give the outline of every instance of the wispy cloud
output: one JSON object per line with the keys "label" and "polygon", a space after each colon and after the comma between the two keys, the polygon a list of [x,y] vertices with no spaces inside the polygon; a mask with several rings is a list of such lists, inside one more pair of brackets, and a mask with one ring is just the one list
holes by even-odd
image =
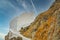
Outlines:
{"label": "wispy cloud", "polygon": [[31,1],[35,14],[37,11],[34,4],[32,0]]}
{"label": "wispy cloud", "polygon": [[27,8],[27,4],[26,6],[25,2],[23,2],[22,5],[24,8]]}
{"label": "wispy cloud", "polygon": [[25,1],[20,0],[21,3],[24,9],[28,12],[28,10],[27,5]]}
{"label": "wispy cloud", "polygon": [[[27,4],[26,0],[20,0],[20,4],[21,3],[24,9],[28,12],[30,12],[28,10],[30,9],[28,9],[30,4]],[[32,5],[31,5],[33,8],[33,10],[36,14],[37,11],[34,4],[32,0],[30,0],[30,1]],[[18,1],[19,1],[19,0],[18,0]]]}

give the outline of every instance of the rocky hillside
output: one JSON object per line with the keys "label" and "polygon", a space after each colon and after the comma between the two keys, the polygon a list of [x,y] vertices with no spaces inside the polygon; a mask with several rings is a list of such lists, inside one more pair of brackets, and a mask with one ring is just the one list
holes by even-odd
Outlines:
{"label": "rocky hillside", "polygon": [[[22,27],[20,31],[19,30],[20,34],[21,34],[25,37],[30,38],[32,40],[60,40],[60,0],[55,0],[55,1],[51,7],[46,11],[42,13],[39,14],[34,21],[35,22],[33,22],[28,26],[24,28]],[[20,37],[16,38],[14,37],[10,39],[9,38],[9,33],[5,38],[5,40],[19,40],[17,39],[22,40],[22,38]]]}
{"label": "rocky hillside", "polygon": [[22,35],[28,38],[31,38],[33,40],[60,40],[60,0],[55,0],[55,1],[51,7],[46,11],[38,15],[33,23],[30,23],[32,24],[27,27],[25,28],[22,28],[20,31]]}

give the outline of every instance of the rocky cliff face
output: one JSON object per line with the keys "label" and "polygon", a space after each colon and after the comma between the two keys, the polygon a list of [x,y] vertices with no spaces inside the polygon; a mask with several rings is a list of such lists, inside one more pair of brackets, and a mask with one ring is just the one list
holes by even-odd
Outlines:
{"label": "rocky cliff face", "polygon": [[46,11],[38,15],[33,23],[31,23],[31,25],[26,28],[20,30],[21,34],[25,36],[26,37],[31,38],[33,40],[60,40],[60,20],[59,22],[60,18],[60,0],[56,0],[50,8]]}
{"label": "rocky cliff face", "polygon": [[[38,15],[34,21],[35,22],[33,22],[28,26],[24,28],[21,28],[20,32],[19,30],[20,34],[21,34],[25,37],[30,38],[32,40],[60,40],[60,0],[55,0],[55,1],[51,7],[46,11]],[[19,40],[17,39],[22,40],[22,38],[16,38],[14,37],[10,39],[7,37],[9,37],[9,33],[5,38],[5,40],[16,40],[14,39]]]}

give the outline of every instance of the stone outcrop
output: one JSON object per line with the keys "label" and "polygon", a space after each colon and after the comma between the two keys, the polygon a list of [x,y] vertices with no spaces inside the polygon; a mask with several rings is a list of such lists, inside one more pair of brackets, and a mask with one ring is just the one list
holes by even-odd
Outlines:
{"label": "stone outcrop", "polygon": [[[19,37],[10,37],[12,33],[10,32],[9,31],[8,35],[5,36],[5,40],[22,40],[22,37],[18,36]],[[11,34],[10,35],[10,33],[11,33]]]}

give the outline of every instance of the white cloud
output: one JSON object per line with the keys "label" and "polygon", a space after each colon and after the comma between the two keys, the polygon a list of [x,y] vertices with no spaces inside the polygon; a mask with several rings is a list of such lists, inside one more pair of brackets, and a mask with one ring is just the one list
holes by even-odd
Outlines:
{"label": "white cloud", "polygon": [[4,39],[4,38],[6,34],[0,33],[0,38],[3,39]]}
{"label": "white cloud", "polygon": [[[21,27],[25,27],[31,24],[34,20],[35,19],[35,16],[34,13],[30,12],[30,13],[27,13],[27,12],[23,13],[20,16],[18,16],[11,20],[11,22],[10,22],[10,27],[9,29],[13,34],[15,34],[16,36],[19,36],[20,35],[20,37],[22,37],[23,38],[23,40],[31,40],[23,36],[19,32],[20,29],[21,29]],[[14,35],[12,35],[13,37]],[[19,34],[18,33],[19,33]]]}
{"label": "white cloud", "polygon": [[[17,27],[18,31],[19,31],[21,27],[25,27],[29,25],[31,24],[29,23],[32,23],[34,21],[35,17],[34,13],[23,13],[19,16],[18,16],[11,21],[10,24],[10,28],[14,30],[15,31]],[[12,28],[13,27],[15,28]]]}

